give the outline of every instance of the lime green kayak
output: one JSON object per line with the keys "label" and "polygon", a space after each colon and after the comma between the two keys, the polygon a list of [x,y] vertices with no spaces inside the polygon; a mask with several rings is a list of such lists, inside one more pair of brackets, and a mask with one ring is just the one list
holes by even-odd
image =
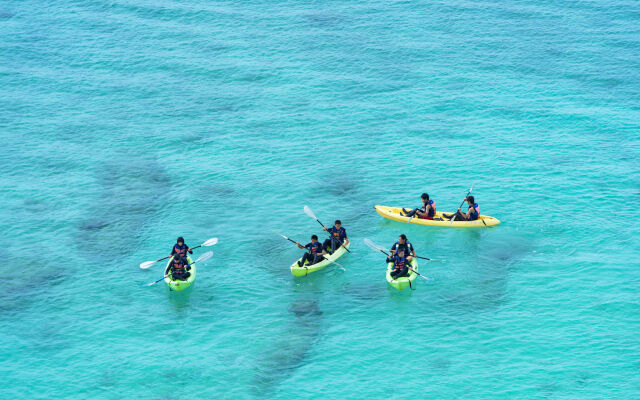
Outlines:
{"label": "lime green kayak", "polygon": [[344,255],[347,251],[345,248],[346,246],[347,250],[350,246],[350,242],[343,246],[339,247],[337,251],[330,255],[326,255],[324,259],[316,264],[310,265],[308,261],[302,267],[298,267],[298,263],[302,258],[293,263],[290,268],[293,275],[297,277],[307,276],[308,274],[322,269],[331,264],[333,264],[328,260],[334,261]]}
{"label": "lime green kayak", "polygon": [[[409,272],[409,276],[401,277],[394,280],[390,274],[393,267],[393,263],[388,263],[388,266],[386,274],[386,279],[390,286],[391,286],[398,290],[402,290],[408,287],[414,288],[416,283],[414,282],[418,275],[414,272],[410,270]],[[411,266],[415,271],[419,272],[417,259],[413,258],[411,261]]]}
{"label": "lime green kayak", "polygon": [[187,255],[187,261],[190,265],[191,269],[190,270],[191,275],[187,279],[186,281],[178,280],[172,280],[169,271],[169,265],[171,261],[170,259],[165,269],[165,274],[166,276],[164,280],[171,290],[177,291],[181,291],[189,287],[194,283],[196,276],[196,264],[190,264],[194,261]]}

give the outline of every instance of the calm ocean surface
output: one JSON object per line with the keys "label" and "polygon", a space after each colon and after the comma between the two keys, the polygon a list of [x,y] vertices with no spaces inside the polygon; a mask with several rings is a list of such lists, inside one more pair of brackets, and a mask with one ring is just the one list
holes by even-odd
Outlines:
{"label": "calm ocean surface", "polygon": [[[3,0],[0,4],[0,136],[3,151],[0,184],[4,290],[0,292],[0,374],[5,378],[1,398],[40,399],[284,399],[301,398],[365,399],[540,398],[567,399],[640,398],[640,230],[637,218],[640,196],[640,3],[636,1],[414,1],[65,1]],[[373,204],[415,206],[424,190],[436,200],[439,210],[455,210],[472,182],[483,213],[501,219],[499,227],[471,230],[408,226],[379,217]],[[304,242],[321,227],[302,212],[308,204],[326,225],[340,217],[352,241],[352,253],[339,260],[346,270],[331,267],[302,279],[293,279],[288,266],[302,253],[273,230]],[[163,262],[143,271],[138,263],[164,257],[180,234],[192,246],[218,236],[213,258],[199,267],[197,283],[187,293],[170,293],[164,283],[143,290],[138,286],[162,277]],[[401,232],[407,234],[421,255],[445,261],[419,264],[431,281],[419,281],[416,291],[394,291],[385,282],[384,257],[364,245],[363,238],[390,246]]]}

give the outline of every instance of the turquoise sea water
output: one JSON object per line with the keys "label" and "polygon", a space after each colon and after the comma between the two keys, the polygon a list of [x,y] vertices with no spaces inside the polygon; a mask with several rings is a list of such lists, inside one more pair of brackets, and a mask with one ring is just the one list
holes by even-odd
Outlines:
{"label": "turquoise sea water", "polygon": [[[2,398],[150,399],[431,398],[640,398],[640,281],[637,210],[640,199],[640,5],[637,1],[450,1],[422,2],[402,1],[65,1],[4,0],[0,5],[0,133],[3,144],[0,221],[3,234],[3,289],[0,293],[0,373],[5,379]],[[497,228],[470,230],[417,227],[385,220],[374,212],[373,204],[414,206],[423,190],[430,193],[441,210],[455,210],[471,183],[482,211],[503,221]],[[308,204],[325,224],[340,217],[352,241],[352,253],[339,260],[346,270],[333,267],[299,280],[287,268],[302,253],[271,231],[276,230],[301,241],[321,230],[301,209]],[[183,294],[169,293],[164,283],[142,290],[139,285],[162,277],[162,263],[143,271],[137,264],[165,256],[179,234],[192,246],[217,235],[213,258],[200,267],[194,288]],[[389,246],[405,232],[420,254],[445,261],[419,264],[431,281],[420,281],[415,291],[394,292],[384,280],[385,260],[362,244],[364,237]]]}

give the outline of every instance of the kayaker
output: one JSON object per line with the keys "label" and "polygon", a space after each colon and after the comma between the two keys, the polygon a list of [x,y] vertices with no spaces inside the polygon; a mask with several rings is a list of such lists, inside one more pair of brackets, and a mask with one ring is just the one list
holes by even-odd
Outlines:
{"label": "kayaker", "polygon": [[311,242],[303,246],[297,242],[297,246],[301,249],[308,249],[308,251],[303,255],[302,259],[298,261],[298,266],[302,267],[307,260],[310,264],[314,264],[322,260],[325,253],[322,244],[318,241],[318,237],[315,234],[311,236]]}
{"label": "kayaker", "polygon": [[460,207],[455,214],[443,214],[443,217],[450,220],[455,216],[455,221],[473,221],[478,219],[480,214],[480,210],[479,206],[475,201],[474,196],[469,195],[465,199],[469,207],[466,213],[462,213]]}
{"label": "kayaker", "polygon": [[421,198],[423,205],[421,208],[416,208],[412,210],[408,211],[403,208],[401,214],[402,216],[411,217],[415,216],[417,214],[420,219],[426,219],[433,220],[436,212],[436,206],[435,201],[430,199],[429,195],[426,193],[422,193]]}
{"label": "kayaker", "polygon": [[393,269],[390,273],[390,275],[394,280],[400,277],[409,276],[409,269],[410,261],[409,257],[405,257],[405,250],[402,246],[397,252],[387,259],[387,262],[393,262]]}
{"label": "kayaker", "polygon": [[401,234],[399,237],[397,242],[391,247],[390,251],[392,255],[397,253],[401,249],[403,249],[409,260],[416,256],[415,251],[411,243],[407,239],[406,234]]}
{"label": "kayaker", "polygon": [[341,225],[341,220],[336,220],[333,227],[329,228],[324,227],[323,230],[329,233],[331,236],[330,238],[325,240],[323,244],[323,249],[330,254],[336,251],[340,246],[345,245],[349,243],[349,239],[347,237],[346,230]]}
{"label": "kayaker", "polygon": [[172,255],[178,254],[186,260],[187,252],[190,254],[193,254],[193,251],[185,244],[184,239],[183,237],[178,237],[177,242],[172,249],[171,254],[169,255],[174,256]]}
{"label": "kayaker", "polygon": [[171,280],[181,280],[186,281],[190,277],[191,273],[190,274],[191,266],[187,266],[186,258],[182,257],[179,253],[175,253],[169,265],[169,270],[171,274]]}

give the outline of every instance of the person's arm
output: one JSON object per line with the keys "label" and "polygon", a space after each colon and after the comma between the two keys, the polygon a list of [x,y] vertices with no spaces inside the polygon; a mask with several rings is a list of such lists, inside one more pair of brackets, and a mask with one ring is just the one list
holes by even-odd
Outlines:
{"label": "person's arm", "polygon": [[299,242],[296,242],[297,247],[301,249],[303,249],[307,246],[302,246]]}
{"label": "person's arm", "polygon": [[176,246],[172,247],[172,250],[170,256],[174,256],[172,255],[176,254],[175,247]]}
{"label": "person's arm", "polygon": [[349,243],[349,240],[346,233],[346,231],[345,229],[343,233],[344,237],[343,242],[342,244],[344,245]]}
{"label": "person's arm", "polygon": [[193,254],[193,253],[192,249],[188,246],[187,246],[185,242],[185,246],[187,247],[187,252],[188,250],[189,254]]}
{"label": "person's arm", "polygon": [[412,244],[410,242],[409,244],[410,250],[413,255],[413,257],[416,257],[416,254]]}
{"label": "person's arm", "polygon": [[467,219],[470,219],[470,214],[473,207],[474,206],[469,206],[468,210],[465,215]]}
{"label": "person's arm", "polygon": [[392,245],[392,246],[390,250],[390,252],[392,255],[395,254],[396,248],[397,245],[396,244]]}

